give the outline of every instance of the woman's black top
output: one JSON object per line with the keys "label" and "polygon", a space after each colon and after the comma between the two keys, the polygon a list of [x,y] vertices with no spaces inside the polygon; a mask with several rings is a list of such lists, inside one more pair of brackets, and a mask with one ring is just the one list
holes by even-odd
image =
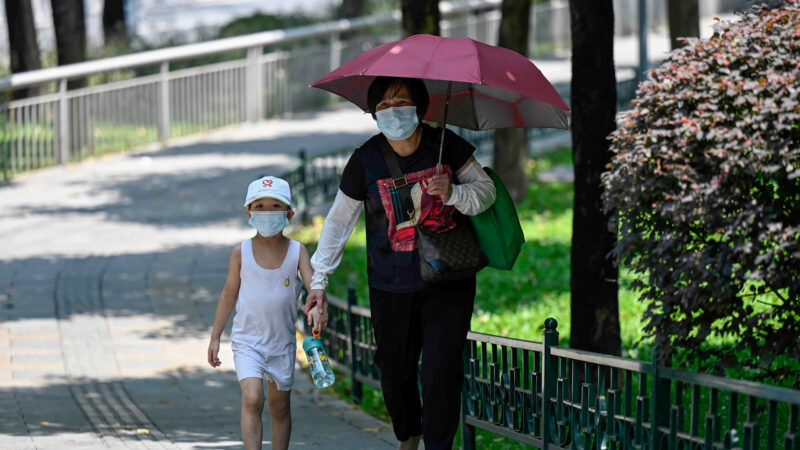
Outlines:
{"label": "woman's black top", "polygon": [[[420,278],[419,263],[415,239],[414,224],[403,209],[391,176],[378,146],[389,144],[382,133],[371,138],[351,155],[343,173],[340,188],[347,196],[364,202],[366,218],[367,264],[368,280],[371,287],[390,292],[414,292],[424,289],[427,283]],[[438,159],[441,130],[422,123],[422,136],[420,144],[416,151],[407,157],[398,157],[400,166],[409,185],[398,189],[411,189],[411,196],[424,226],[433,229],[450,229],[464,217],[452,206],[445,206],[438,197],[430,196],[426,192],[427,180],[435,174]],[[474,151],[473,146],[450,130],[447,130],[442,158],[442,171],[450,174],[451,179],[455,180],[454,173],[464,165]]]}

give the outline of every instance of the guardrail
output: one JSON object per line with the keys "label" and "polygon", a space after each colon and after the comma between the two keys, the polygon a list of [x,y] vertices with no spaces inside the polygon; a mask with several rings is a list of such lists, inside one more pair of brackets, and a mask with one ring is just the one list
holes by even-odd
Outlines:
{"label": "guardrail", "polygon": [[[0,92],[37,86],[47,94],[0,104],[0,182],[8,181],[17,173],[79,161],[85,158],[159,143],[164,146],[173,138],[231,125],[319,107],[331,101],[332,95],[307,86],[324,74],[372,46],[400,38],[400,13],[341,20],[284,30],[278,30],[115,57],[0,77]],[[500,20],[500,0],[469,0],[457,3],[441,2],[440,7],[442,15],[441,30],[443,36],[466,36],[491,44],[496,44]],[[552,0],[546,4],[532,4],[529,48],[531,57],[565,56],[571,48],[568,3],[563,0]],[[67,80],[101,74],[114,78],[123,71],[143,70],[142,76],[73,90],[68,89]],[[243,52],[244,56],[224,62],[177,70],[170,64],[194,58],[222,55],[232,57],[231,52]],[[637,0],[614,0],[615,8],[624,18]],[[275,50],[278,46],[315,40],[325,42],[295,48],[290,51]],[[342,39],[343,35],[372,29],[371,35]],[[633,29],[629,24],[618,33],[630,34]],[[665,0],[647,0],[663,6]],[[539,131],[531,133],[532,139],[540,137]],[[491,139],[490,133],[480,139]],[[564,132],[546,131],[557,135]]]}
{"label": "guardrail", "polygon": [[[165,145],[173,138],[248,121],[255,121],[296,111],[315,109],[329,102],[333,96],[325,91],[307,88],[313,81],[371,46],[400,38],[400,13],[341,20],[284,30],[271,31],[38,70],[0,78],[0,92],[38,86],[40,91],[55,90],[45,95],[12,101],[0,106],[3,133],[0,137],[0,181],[8,181],[17,173],[81,160],[87,157],[158,143]],[[496,39],[499,13],[486,14],[499,7],[500,0],[471,0],[454,4],[446,3],[441,6],[443,34],[460,35],[464,33],[476,38]],[[157,73],[68,91],[67,80],[140,68]],[[225,62],[178,70],[170,68],[171,63],[194,58],[228,54],[244,50],[245,56]],[[373,29],[372,35],[342,39],[342,34]],[[312,42],[285,52],[274,48],[297,42]]]}
{"label": "guardrail", "polygon": [[[469,332],[464,357],[464,384],[462,396],[462,442],[465,449],[475,449],[475,430],[479,429],[539,448],[560,449],[769,449],[797,450],[800,446],[800,391],[663,367],[659,364],[577,350],[559,346],[556,319],[545,320],[541,343]],[[350,376],[353,402],[361,403],[363,384],[379,388],[380,372],[374,364],[375,343],[369,309],[357,305],[355,290],[351,288],[346,301],[329,296],[329,321],[322,338],[334,368]],[[300,319],[298,328],[309,333],[307,322]]]}

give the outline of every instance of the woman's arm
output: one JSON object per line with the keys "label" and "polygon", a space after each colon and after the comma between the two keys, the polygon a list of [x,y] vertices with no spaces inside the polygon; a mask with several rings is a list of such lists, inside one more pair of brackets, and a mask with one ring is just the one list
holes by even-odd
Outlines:
{"label": "woman's arm", "polygon": [[[310,263],[310,256],[305,246],[301,244],[300,246],[299,263],[299,272],[307,292],[311,292],[310,284],[312,279],[313,269]],[[319,330],[323,329],[326,325],[328,320],[327,308],[327,304],[325,304],[322,311],[317,310],[308,315],[308,321],[309,325],[312,325],[312,316],[314,329]]]}
{"label": "woman's arm", "polygon": [[472,155],[466,162],[456,173],[456,178],[460,184],[451,184],[451,192],[449,198],[443,197],[444,204],[455,206],[457,210],[466,215],[477,215],[489,208],[494,203],[496,196],[496,192],[494,184],[492,180]]}
{"label": "woman's arm", "polygon": [[358,219],[363,202],[349,197],[339,189],[332,206],[325,220],[316,251],[312,257],[310,263],[314,271],[311,281],[305,309],[306,315],[313,305],[319,303],[319,307],[323,309],[324,297],[324,292],[327,287],[327,278],[338,266],[341,261],[344,247],[352,232]]}

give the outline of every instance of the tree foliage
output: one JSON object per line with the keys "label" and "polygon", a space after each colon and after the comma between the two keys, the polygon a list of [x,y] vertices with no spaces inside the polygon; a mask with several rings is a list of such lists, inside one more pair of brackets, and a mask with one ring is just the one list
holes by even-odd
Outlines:
{"label": "tree foliage", "polygon": [[665,63],[650,72],[649,79],[641,84],[632,109],[620,121],[620,127],[611,135],[613,159],[603,176],[605,209],[618,211],[618,258],[639,275],[636,284],[648,305],[644,328],[648,335],[666,338],[665,356],[676,350],[680,362],[692,362],[709,371],[737,367],[752,371],[753,378],[769,378],[798,386],[800,351],[800,111],[800,17],[796,0],[774,9],[761,6],[740,14],[739,21],[718,23],[710,39],[689,41],[687,46],[672,52]]}

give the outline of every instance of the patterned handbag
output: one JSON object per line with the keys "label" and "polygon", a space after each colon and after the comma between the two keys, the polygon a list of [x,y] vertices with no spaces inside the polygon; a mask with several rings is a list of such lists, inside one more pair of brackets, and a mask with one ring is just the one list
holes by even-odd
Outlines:
{"label": "patterned handbag", "polygon": [[[446,231],[439,232],[427,229],[420,224],[415,226],[415,232],[417,248],[420,261],[420,274],[422,279],[429,282],[438,282],[462,279],[475,274],[488,264],[488,259],[481,250],[475,237],[472,225],[469,220],[460,220],[455,227]],[[405,180],[395,153],[384,139],[379,146],[393,180]],[[410,196],[408,184],[395,185],[402,205],[406,211],[414,211],[413,203]]]}
{"label": "patterned handbag", "polygon": [[420,273],[423,280],[435,282],[463,279],[476,273],[488,264],[488,259],[480,249],[469,221],[462,221],[453,229],[439,233],[420,226],[415,226],[418,253],[420,260]]}

